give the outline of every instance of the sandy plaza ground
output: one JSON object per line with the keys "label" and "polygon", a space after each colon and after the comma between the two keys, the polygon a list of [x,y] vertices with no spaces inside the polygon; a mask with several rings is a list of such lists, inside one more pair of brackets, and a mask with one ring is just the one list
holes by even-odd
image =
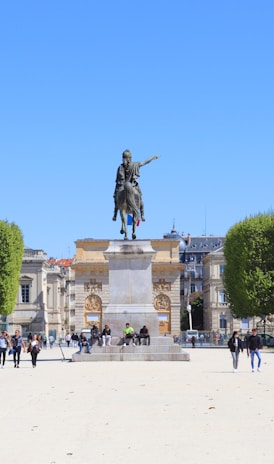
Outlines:
{"label": "sandy plaza ground", "polygon": [[4,369],[0,369],[1,409],[1,462],[8,464],[18,463],[41,464],[80,464],[88,462],[122,464],[184,462],[188,464],[209,463],[270,463],[274,457],[274,353],[269,350],[262,351],[262,372],[251,372],[250,361],[245,352],[240,355],[239,372],[233,373],[231,356],[228,349],[208,349],[204,348],[186,349],[191,355],[190,362],[101,362],[74,363],[69,361],[75,348],[62,348],[67,361],[62,361],[59,346],[42,351],[39,355],[37,367],[33,370],[28,352],[23,354],[19,370],[14,368],[10,355]]}

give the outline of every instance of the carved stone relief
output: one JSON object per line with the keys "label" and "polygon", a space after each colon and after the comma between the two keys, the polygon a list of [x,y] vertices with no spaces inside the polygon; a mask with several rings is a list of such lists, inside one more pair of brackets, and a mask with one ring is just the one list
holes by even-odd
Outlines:
{"label": "carved stone relief", "polygon": [[162,293],[161,293],[155,297],[154,300],[154,306],[157,311],[161,311],[170,312],[170,298],[166,295]]}
{"label": "carved stone relief", "polygon": [[85,312],[101,312],[102,308],[102,302],[101,298],[98,295],[92,294],[85,299]]}
{"label": "carved stone relief", "polygon": [[163,291],[171,291],[171,284],[170,282],[166,282],[165,279],[159,279],[158,282],[154,282],[153,285],[153,290],[156,291],[162,292]]}

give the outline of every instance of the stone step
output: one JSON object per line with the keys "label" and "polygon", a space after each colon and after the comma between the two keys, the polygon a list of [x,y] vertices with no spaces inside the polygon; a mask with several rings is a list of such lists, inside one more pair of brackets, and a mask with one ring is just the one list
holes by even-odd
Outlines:
{"label": "stone step", "polygon": [[72,355],[72,361],[77,362],[111,361],[190,361],[190,354],[182,350],[180,346],[174,344],[172,345],[165,345],[135,346],[131,345],[127,346],[113,346],[105,347],[93,346],[90,354],[83,351],[81,353],[77,352]]}
{"label": "stone step", "polygon": [[[172,345],[174,344],[173,339],[172,337],[168,336],[160,336],[156,337],[150,337],[150,345]],[[117,344],[121,341],[121,337],[114,336],[111,340],[111,346],[117,346],[115,345],[122,346]],[[142,339],[142,344],[144,344],[144,339]],[[92,346],[97,346],[97,343],[94,343],[96,344]]]}
{"label": "stone step", "polygon": [[189,353],[182,351],[179,353],[173,353],[169,352],[165,353],[158,353],[152,352],[148,353],[134,352],[126,352],[122,350],[120,352],[112,353],[93,353],[89,354],[85,353],[78,354],[76,353],[72,355],[72,362],[86,362],[125,361],[189,361],[190,359]]}
{"label": "stone step", "polygon": [[131,344],[127,346],[118,346],[116,345],[101,347],[97,345],[93,345],[91,349],[91,353],[118,353],[122,350],[131,353],[137,352],[142,353],[153,353],[151,352],[159,353],[163,352],[164,353],[170,352],[173,353],[180,352],[181,348],[177,345],[152,345],[148,346],[142,345],[138,345],[134,346]]}

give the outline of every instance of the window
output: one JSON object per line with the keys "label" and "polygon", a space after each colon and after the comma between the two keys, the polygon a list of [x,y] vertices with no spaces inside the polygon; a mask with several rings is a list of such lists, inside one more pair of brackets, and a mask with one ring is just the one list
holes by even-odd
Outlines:
{"label": "window", "polygon": [[220,265],[219,268],[220,275],[221,277],[224,273],[225,265]]}
{"label": "window", "polygon": [[249,328],[249,319],[245,318],[242,318],[241,323],[242,329],[244,330],[248,330]]}
{"label": "window", "polygon": [[219,296],[219,301],[218,299],[219,304],[224,305],[228,304],[227,303],[225,292],[224,290],[220,290],[219,293],[218,298]]}
{"label": "window", "polygon": [[21,287],[21,299],[22,303],[29,303],[30,301],[30,285],[26,284],[22,284]]}
{"label": "window", "polygon": [[196,285],[195,284],[191,284],[190,293],[194,293],[196,290]]}

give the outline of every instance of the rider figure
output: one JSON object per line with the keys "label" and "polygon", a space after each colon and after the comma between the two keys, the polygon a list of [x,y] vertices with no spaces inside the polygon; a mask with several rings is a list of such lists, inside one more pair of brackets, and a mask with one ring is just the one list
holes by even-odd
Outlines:
{"label": "rider figure", "polygon": [[116,221],[118,209],[117,202],[118,204],[118,196],[120,192],[124,189],[125,182],[130,182],[132,186],[136,189],[140,196],[140,206],[141,220],[145,222],[144,213],[144,204],[142,200],[142,193],[138,181],[139,176],[140,178],[140,167],[141,167],[151,162],[151,161],[160,158],[156,155],[149,158],[143,162],[131,162],[131,154],[130,150],[125,150],[122,155],[123,156],[123,160],[122,164],[118,167],[116,178],[116,185],[114,195],[114,200],[115,206],[114,210],[113,221]]}

